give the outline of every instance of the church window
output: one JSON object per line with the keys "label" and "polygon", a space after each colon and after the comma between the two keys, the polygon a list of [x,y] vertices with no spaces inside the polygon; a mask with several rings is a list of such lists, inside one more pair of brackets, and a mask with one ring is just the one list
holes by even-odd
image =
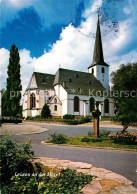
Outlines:
{"label": "church window", "polygon": [[72,79],[70,78],[67,80],[70,82],[72,82]]}
{"label": "church window", "polygon": [[79,97],[75,96],[74,99],[74,112],[79,112]]}
{"label": "church window", "polygon": [[92,74],[94,74],[94,68],[92,68]]}
{"label": "church window", "polygon": [[57,105],[54,106],[54,111],[57,111]]}
{"label": "church window", "polygon": [[105,70],[103,66],[102,69],[102,73],[105,73]]}
{"label": "church window", "polygon": [[36,98],[34,93],[33,92],[30,96],[30,109],[36,108]]}
{"label": "church window", "polygon": [[90,98],[90,112],[92,112],[95,108],[95,102],[94,98]]}
{"label": "church window", "polygon": [[45,83],[45,79],[43,78],[41,79],[42,83]]}
{"label": "church window", "polygon": [[109,113],[109,100],[107,99],[105,99],[104,104],[104,113]]}
{"label": "church window", "polygon": [[55,97],[54,101],[55,105],[57,103],[57,99]]}

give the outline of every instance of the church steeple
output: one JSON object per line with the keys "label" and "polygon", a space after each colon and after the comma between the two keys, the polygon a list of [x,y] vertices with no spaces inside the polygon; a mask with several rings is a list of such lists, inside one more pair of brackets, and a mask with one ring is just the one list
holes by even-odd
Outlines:
{"label": "church steeple", "polygon": [[96,36],[94,50],[93,59],[92,63],[88,68],[88,72],[93,74],[96,78],[98,80],[99,80],[106,90],[109,90],[109,66],[108,64],[104,62],[103,49],[102,44],[101,33],[100,26],[99,15],[98,17],[97,28],[96,32]]}
{"label": "church steeple", "polygon": [[94,49],[93,62],[92,61],[93,64],[101,62],[104,62],[103,50],[102,45],[101,33],[100,28],[99,15],[98,18],[97,27],[96,36]]}
{"label": "church steeple", "polygon": [[93,59],[92,63],[89,68],[97,64],[103,65],[106,66],[110,66],[104,62],[104,58],[103,51],[102,42],[101,33],[100,26],[99,15],[98,17],[97,28],[96,32],[96,36],[94,50]]}

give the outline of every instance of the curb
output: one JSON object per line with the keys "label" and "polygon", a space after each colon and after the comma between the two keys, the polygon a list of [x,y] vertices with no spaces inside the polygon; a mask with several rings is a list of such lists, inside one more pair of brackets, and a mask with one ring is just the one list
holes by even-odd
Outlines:
{"label": "curb", "polygon": [[83,148],[99,149],[111,150],[118,151],[124,151],[133,152],[137,152],[137,150],[135,149],[123,149],[121,148],[119,149],[111,147],[97,147],[89,146],[77,145],[63,144],[58,144],[50,143],[43,141],[41,143],[42,145],[57,146],[73,147],[75,147],[80,148],[78,147]]}

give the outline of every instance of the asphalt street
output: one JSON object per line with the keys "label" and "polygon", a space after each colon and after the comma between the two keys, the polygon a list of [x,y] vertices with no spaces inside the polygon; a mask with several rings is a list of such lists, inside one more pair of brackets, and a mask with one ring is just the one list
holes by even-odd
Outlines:
{"label": "asphalt street", "polygon": [[[82,135],[86,135],[89,131],[93,132],[93,128],[89,126],[63,126],[59,125],[39,124],[37,124],[33,125],[37,125],[51,129],[49,131],[37,134],[23,135],[13,135],[11,138],[21,143],[25,142],[28,138],[31,138],[32,142],[32,148],[34,151],[36,156],[47,157],[66,159],[68,159],[74,161],[79,161],[93,164],[96,167],[106,168],[107,169],[122,175],[126,177],[130,180],[134,182],[134,186],[136,186],[137,188],[137,153],[135,152],[129,151],[131,152],[123,151],[111,150],[99,149],[74,147],[58,146],[57,145],[51,146],[46,146],[41,144],[41,141],[46,140],[49,136],[49,134],[53,134],[54,132],[58,133],[62,133],[67,135],[69,136]],[[111,132],[115,132],[121,129],[119,128],[111,128]],[[100,130],[105,129],[110,131],[110,127],[101,127]]]}

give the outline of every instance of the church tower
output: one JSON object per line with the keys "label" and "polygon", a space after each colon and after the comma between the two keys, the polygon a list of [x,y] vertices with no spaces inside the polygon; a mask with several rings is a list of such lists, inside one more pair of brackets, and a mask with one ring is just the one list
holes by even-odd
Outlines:
{"label": "church tower", "polygon": [[92,63],[88,68],[88,72],[93,74],[97,79],[98,80],[99,80],[106,90],[110,90],[109,83],[109,66],[108,64],[104,62],[103,50],[102,43],[100,27],[99,16],[98,18],[97,27],[95,43],[94,50],[93,59]]}

